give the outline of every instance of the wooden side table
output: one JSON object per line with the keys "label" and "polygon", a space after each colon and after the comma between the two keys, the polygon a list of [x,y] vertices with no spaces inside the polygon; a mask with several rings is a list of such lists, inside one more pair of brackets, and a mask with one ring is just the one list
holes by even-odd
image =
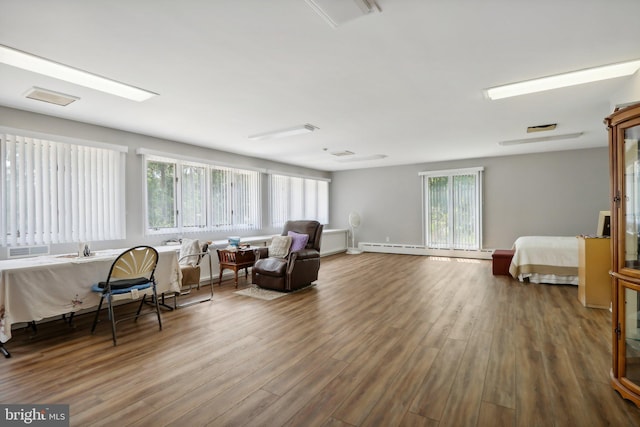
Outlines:
{"label": "wooden side table", "polygon": [[578,287],[578,298],[583,306],[593,308],[609,309],[612,300],[611,295],[611,277],[608,272],[612,269],[610,249],[611,243],[610,238],[604,238],[579,236],[579,257],[578,276],[579,280]]}
{"label": "wooden side table", "polygon": [[238,288],[238,270],[245,269],[245,278],[248,278],[248,268],[253,266],[257,258],[255,250],[251,248],[241,249],[236,250],[218,249],[217,251],[220,269],[219,276],[219,286],[221,285],[222,279],[222,274],[224,269],[229,269],[234,271],[235,279],[235,287]]}

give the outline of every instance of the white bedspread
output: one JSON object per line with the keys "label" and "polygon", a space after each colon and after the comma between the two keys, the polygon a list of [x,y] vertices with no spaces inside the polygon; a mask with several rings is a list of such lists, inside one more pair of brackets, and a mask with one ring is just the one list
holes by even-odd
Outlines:
{"label": "white bedspread", "polygon": [[570,284],[577,285],[578,267],[578,239],[574,236],[569,237],[549,236],[524,236],[518,238],[514,244],[515,253],[511,263],[509,271],[511,275],[519,280],[529,279],[529,281],[537,283]]}

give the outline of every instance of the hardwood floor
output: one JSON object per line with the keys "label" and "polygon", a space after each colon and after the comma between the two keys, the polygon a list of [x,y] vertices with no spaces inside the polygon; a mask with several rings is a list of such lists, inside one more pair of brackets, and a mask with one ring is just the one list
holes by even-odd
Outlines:
{"label": "hardwood floor", "polygon": [[7,345],[14,357],[0,361],[0,403],[70,403],[71,426],[573,426],[640,426],[640,410],[620,397],[608,384],[611,360],[609,311],[583,308],[577,300],[577,286],[525,285],[504,276],[492,276],[490,261],[365,253],[357,256],[339,255],[323,258],[318,285],[269,302],[236,295],[232,279],[215,288],[214,301],[163,313],[163,330],[159,332],[153,315],[119,325],[118,347],[112,347],[109,324],[104,320],[90,336],[91,315],[77,316],[75,330],[58,320],[41,325],[35,338],[27,328],[14,331],[14,337]]}

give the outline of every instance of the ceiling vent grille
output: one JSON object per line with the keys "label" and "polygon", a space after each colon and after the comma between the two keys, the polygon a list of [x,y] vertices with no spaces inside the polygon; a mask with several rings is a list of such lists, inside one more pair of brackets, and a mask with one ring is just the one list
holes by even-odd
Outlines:
{"label": "ceiling vent grille", "polygon": [[330,153],[334,156],[339,157],[350,156],[355,154],[356,153],[346,150],[342,151],[334,152]]}
{"label": "ceiling vent grille", "polygon": [[531,133],[538,132],[555,130],[557,126],[557,124],[553,123],[555,124],[549,124],[533,126],[529,126],[527,129],[527,133]]}
{"label": "ceiling vent grille", "polygon": [[26,98],[36,100],[53,104],[60,106],[66,106],[80,99],[80,98],[74,96],[68,95],[53,91],[36,87],[32,87],[25,95]]}

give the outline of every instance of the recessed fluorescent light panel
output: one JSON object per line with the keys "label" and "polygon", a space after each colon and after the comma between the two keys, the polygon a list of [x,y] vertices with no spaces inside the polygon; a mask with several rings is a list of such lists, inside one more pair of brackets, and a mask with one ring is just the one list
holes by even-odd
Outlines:
{"label": "recessed fluorescent light panel", "polygon": [[579,133],[564,134],[560,135],[556,135],[541,137],[521,139],[505,141],[498,142],[499,145],[504,146],[518,145],[522,144],[542,142],[550,141],[559,140],[573,139],[582,136],[583,132],[577,132]]}
{"label": "recessed fluorescent light panel", "polygon": [[308,5],[332,27],[335,28],[344,23],[375,11],[382,11],[374,0],[305,0]]}
{"label": "recessed fluorescent light panel", "polygon": [[359,156],[351,156],[340,158],[334,159],[335,161],[344,163],[349,162],[365,161],[372,160],[376,160],[383,159],[387,157],[387,155],[381,154],[373,154],[375,155]]}
{"label": "recessed fluorescent light panel", "polygon": [[94,74],[21,51],[6,46],[0,45],[0,62],[15,67],[79,85],[135,101],[142,102],[158,94],[99,76]]}
{"label": "recessed fluorescent light panel", "polygon": [[314,131],[319,128],[310,124],[304,124],[304,125],[278,130],[248,136],[249,139],[254,140],[261,140],[278,138],[297,135],[309,133]]}
{"label": "recessed fluorescent light panel", "polygon": [[625,62],[592,68],[561,74],[490,88],[486,90],[487,97],[493,100],[533,93],[566,87],[598,81],[632,75],[640,68],[640,60]]}

